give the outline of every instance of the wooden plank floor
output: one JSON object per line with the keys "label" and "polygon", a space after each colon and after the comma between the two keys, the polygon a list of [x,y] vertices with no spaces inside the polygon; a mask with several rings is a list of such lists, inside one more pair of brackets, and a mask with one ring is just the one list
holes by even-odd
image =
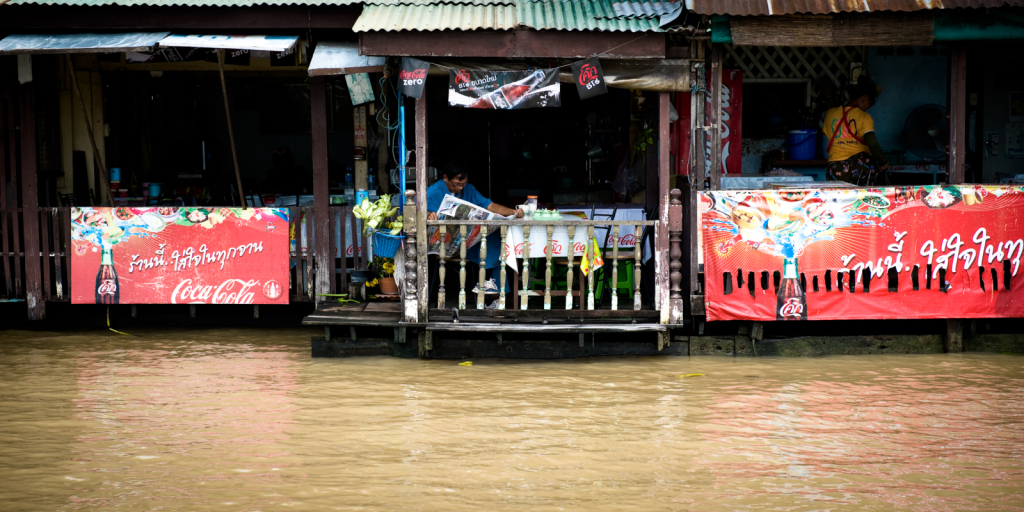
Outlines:
{"label": "wooden plank floor", "polygon": [[397,302],[373,302],[369,303],[346,305],[327,305],[306,317],[303,321],[303,325],[361,325],[390,326],[397,325],[402,317],[401,304]]}
{"label": "wooden plank floor", "polygon": [[[619,326],[628,329],[656,330],[658,312],[653,310],[616,310],[604,309],[592,311],[568,310],[485,310],[467,309],[459,311],[459,325],[476,324],[483,330],[490,330],[501,324],[510,329],[512,324],[516,324],[515,330],[526,330],[535,329],[542,331],[542,326],[560,325],[559,329],[579,330],[581,324],[591,325],[602,331]],[[303,320],[303,325],[399,326],[402,319],[401,304],[396,302],[374,302],[362,304],[323,306]],[[430,323],[424,324],[400,324],[404,326],[429,326],[434,327],[454,324],[452,310],[430,309]]]}

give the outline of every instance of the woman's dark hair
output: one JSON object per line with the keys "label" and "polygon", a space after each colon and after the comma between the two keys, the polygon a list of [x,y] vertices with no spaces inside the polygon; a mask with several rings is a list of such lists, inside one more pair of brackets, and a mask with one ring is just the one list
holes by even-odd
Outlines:
{"label": "woman's dark hair", "polygon": [[456,158],[448,161],[443,168],[443,175],[447,177],[449,180],[463,178],[468,179],[469,173],[468,165],[461,159]]}
{"label": "woman's dark hair", "polygon": [[850,101],[866,95],[868,98],[870,103],[874,104],[878,95],[878,88],[874,81],[866,75],[862,75],[858,80],[857,84],[851,85],[849,89]]}

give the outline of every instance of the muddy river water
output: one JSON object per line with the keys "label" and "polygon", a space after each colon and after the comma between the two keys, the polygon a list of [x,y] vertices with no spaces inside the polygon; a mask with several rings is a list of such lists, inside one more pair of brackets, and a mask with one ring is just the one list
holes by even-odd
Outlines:
{"label": "muddy river water", "polygon": [[309,337],[318,331],[230,330],[137,331],[138,336],[0,331],[0,510],[399,510],[689,510],[712,511],[777,510],[1024,510],[1024,356],[991,354],[734,359],[708,357],[610,358],[551,361],[432,361],[386,358],[310,359]]}

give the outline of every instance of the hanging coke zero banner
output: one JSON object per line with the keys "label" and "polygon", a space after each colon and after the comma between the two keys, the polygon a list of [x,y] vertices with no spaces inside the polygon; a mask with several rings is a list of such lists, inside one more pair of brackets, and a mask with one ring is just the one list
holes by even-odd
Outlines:
{"label": "hanging coke zero banner", "polygon": [[289,223],[287,210],[280,208],[229,208],[127,207],[109,208],[78,207],[71,210],[71,302],[80,304],[289,304]]}
{"label": "hanging coke zero banner", "polygon": [[499,109],[510,109],[556,107],[560,106],[560,87],[557,69],[551,69],[520,72],[479,72],[453,68],[450,72],[449,91],[449,105],[454,106],[462,106],[466,108]]}
{"label": "hanging coke zero banner", "polygon": [[604,80],[604,76],[599,62],[597,58],[592,58],[584,61],[577,62],[572,64],[572,71],[577,90],[581,99],[586,99],[607,93],[607,87]]}
{"label": "hanging coke zero banner", "polygon": [[933,185],[863,189],[796,189],[704,192],[700,195],[705,277],[705,306],[708,320],[755,320],[918,319],[1024,317],[1024,282],[1020,277],[1021,256],[1024,251],[1024,185]]}
{"label": "hanging coke zero banner", "polygon": [[430,64],[424,61],[408,57],[404,57],[401,63],[398,81],[399,85],[399,91],[404,95],[415,98],[420,98],[424,89],[428,71]]}

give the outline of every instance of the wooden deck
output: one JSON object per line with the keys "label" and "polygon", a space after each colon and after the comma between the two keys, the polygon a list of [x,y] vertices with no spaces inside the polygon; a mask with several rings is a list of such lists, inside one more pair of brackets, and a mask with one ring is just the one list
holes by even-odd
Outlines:
{"label": "wooden deck", "polygon": [[402,317],[401,304],[397,302],[371,302],[362,304],[323,306],[302,320],[303,325],[380,326],[385,327],[398,325]]}
{"label": "wooden deck", "polygon": [[303,319],[303,325],[320,326],[361,326],[421,328],[430,331],[574,333],[593,332],[664,332],[668,327],[657,322],[658,312],[653,310],[616,310],[604,309],[591,311],[569,310],[479,310],[473,309],[459,310],[457,316],[450,310],[432,309],[428,323],[402,323],[401,305],[397,303],[368,303],[343,306],[325,306]]}

